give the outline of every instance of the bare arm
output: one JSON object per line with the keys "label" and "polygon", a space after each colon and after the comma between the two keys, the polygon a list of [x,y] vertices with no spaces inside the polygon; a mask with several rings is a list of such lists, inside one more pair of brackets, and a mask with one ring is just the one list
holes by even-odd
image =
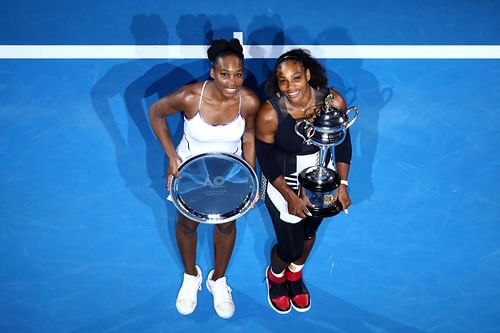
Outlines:
{"label": "bare arm", "polygon": [[[342,205],[345,211],[351,204],[351,200],[349,195],[348,190],[346,185],[341,184],[338,189],[338,199]],[[336,168],[338,175],[341,180],[348,180],[349,172],[350,168],[350,164],[345,162],[336,162]],[[333,101],[333,106],[340,110],[347,111],[347,105],[343,96],[338,92],[332,89],[331,91],[334,93],[335,97]],[[348,149],[351,149],[350,145]]]}
{"label": "bare arm", "polygon": [[[340,184],[338,190],[338,199],[342,205],[343,209],[346,211],[351,204],[351,200],[346,185]],[[338,162],[337,164],[336,162],[336,168],[339,176],[341,180],[347,180],[350,166],[350,164],[342,162]]]}
{"label": "bare arm", "polygon": [[245,130],[242,138],[243,152],[243,156],[246,162],[250,164],[255,171],[256,167],[256,162],[255,139],[255,121],[258,110],[259,110],[260,102],[257,96],[252,92],[248,90],[248,93],[245,94],[243,98],[243,111],[246,123],[245,124]]}
{"label": "bare arm", "polygon": [[[169,161],[168,170],[168,176],[178,176],[178,169],[179,159],[173,143],[171,135],[165,120],[167,116],[172,115],[178,112],[182,111],[188,114],[192,112],[192,106],[194,85],[188,85],[181,88],[169,95],[162,98],[152,105],[149,110],[149,117],[151,126],[157,138],[160,142]],[[170,182],[169,177],[167,177],[168,186]]]}

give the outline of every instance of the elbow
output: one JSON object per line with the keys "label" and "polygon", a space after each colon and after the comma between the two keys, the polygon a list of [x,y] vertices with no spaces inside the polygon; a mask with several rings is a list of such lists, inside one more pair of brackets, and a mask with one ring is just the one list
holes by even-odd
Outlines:
{"label": "elbow", "polygon": [[156,112],[155,107],[153,104],[149,109],[148,112],[149,117],[151,120],[154,116]]}
{"label": "elbow", "polygon": [[156,119],[161,118],[160,115],[160,110],[156,104],[154,104],[149,108],[148,113],[150,122],[153,123]]}

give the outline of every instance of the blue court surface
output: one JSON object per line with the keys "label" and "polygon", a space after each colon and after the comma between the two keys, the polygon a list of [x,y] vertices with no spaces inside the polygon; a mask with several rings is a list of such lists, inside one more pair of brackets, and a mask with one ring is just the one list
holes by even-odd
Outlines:
{"label": "blue court surface", "polygon": [[[327,219],[319,230],[317,244],[303,273],[313,298],[310,312],[278,315],[267,304],[264,271],[274,236],[263,202],[237,222],[237,242],[227,274],[237,309],[230,321],[216,317],[211,296],[203,285],[196,311],[190,316],[179,315],[174,303],[183,273],[174,237],[175,209],[165,198],[165,156],[150,129],[146,113],[150,104],[183,84],[207,78],[209,65],[206,59],[43,58],[34,55],[30,58],[0,58],[0,332],[377,332],[500,332],[500,57],[424,58],[322,58],[332,86],[343,92],[351,105],[361,105],[359,118],[352,128],[354,152],[349,184],[353,205],[348,213]],[[241,31],[245,45],[274,47],[279,52],[284,45],[461,45],[469,48],[500,44],[500,2],[496,1],[271,1],[242,2],[180,1],[37,1],[19,0],[0,3],[0,45],[208,45],[213,38],[228,38]],[[275,59],[246,56],[247,85],[262,95],[262,86]],[[206,276],[212,265],[212,226],[199,227],[198,262]],[[183,128],[179,117],[168,120],[177,141]]]}

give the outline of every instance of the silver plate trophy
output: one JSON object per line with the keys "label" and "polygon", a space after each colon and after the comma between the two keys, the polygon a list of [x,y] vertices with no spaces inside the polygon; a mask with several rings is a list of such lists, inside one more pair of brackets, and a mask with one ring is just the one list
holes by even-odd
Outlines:
{"label": "silver plate trophy", "polygon": [[179,168],[179,176],[173,178],[171,186],[171,193],[174,205],[185,216],[200,223],[217,224],[232,221],[240,217],[250,209],[258,194],[258,179],[252,167],[244,160],[234,155],[223,153],[207,153],[192,157],[182,163]]}
{"label": "silver plate trophy", "polygon": [[[306,168],[300,172],[298,178],[300,185],[300,194],[308,199],[312,207],[308,207],[313,216],[322,217],[327,217],[336,215],[342,210],[342,206],[337,197],[337,191],[340,181],[337,173],[326,165],[328,150],[334,160],[333,147],[342,143],[347,135],[347,130],[357,119],[359,107],[357,106],[350,107],[346,112],[341,111],[333,106],[333,94],[329,94],[324,98],[324,103],[316,107],[317,115],[313,122],[306,119],[297,122],[295,126],[295,132],[303,139],[306,144],[312,144],[318,146],[320,151],[319,161],[319,165]],[[354,115],[349,119],[348,114],[354,110]]]}

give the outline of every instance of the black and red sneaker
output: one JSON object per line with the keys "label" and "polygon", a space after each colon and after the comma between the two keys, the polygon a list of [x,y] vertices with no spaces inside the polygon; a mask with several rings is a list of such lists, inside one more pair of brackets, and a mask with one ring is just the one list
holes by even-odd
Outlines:
{"label": "black and red sneaker", "polygon": [[291,307],[288,289],[286,276],[281,277],[277,277],[272,273],[269,265],[266,269],[266,280],[268,295],[268,301],[272,309],[281,314],[286,314],[291,311]]}
{"label": "black and red sneaker", "polygon": [[302,277],[302,271],[296,272],[292,272],[287,269],[286,272],[286,277],[288,284],[289,298],[290,296],[292,306],[296,310],[300,312],[305,312],[309,310],[311,306],[311,302],[310,295],[307,288],[304,283]]}

